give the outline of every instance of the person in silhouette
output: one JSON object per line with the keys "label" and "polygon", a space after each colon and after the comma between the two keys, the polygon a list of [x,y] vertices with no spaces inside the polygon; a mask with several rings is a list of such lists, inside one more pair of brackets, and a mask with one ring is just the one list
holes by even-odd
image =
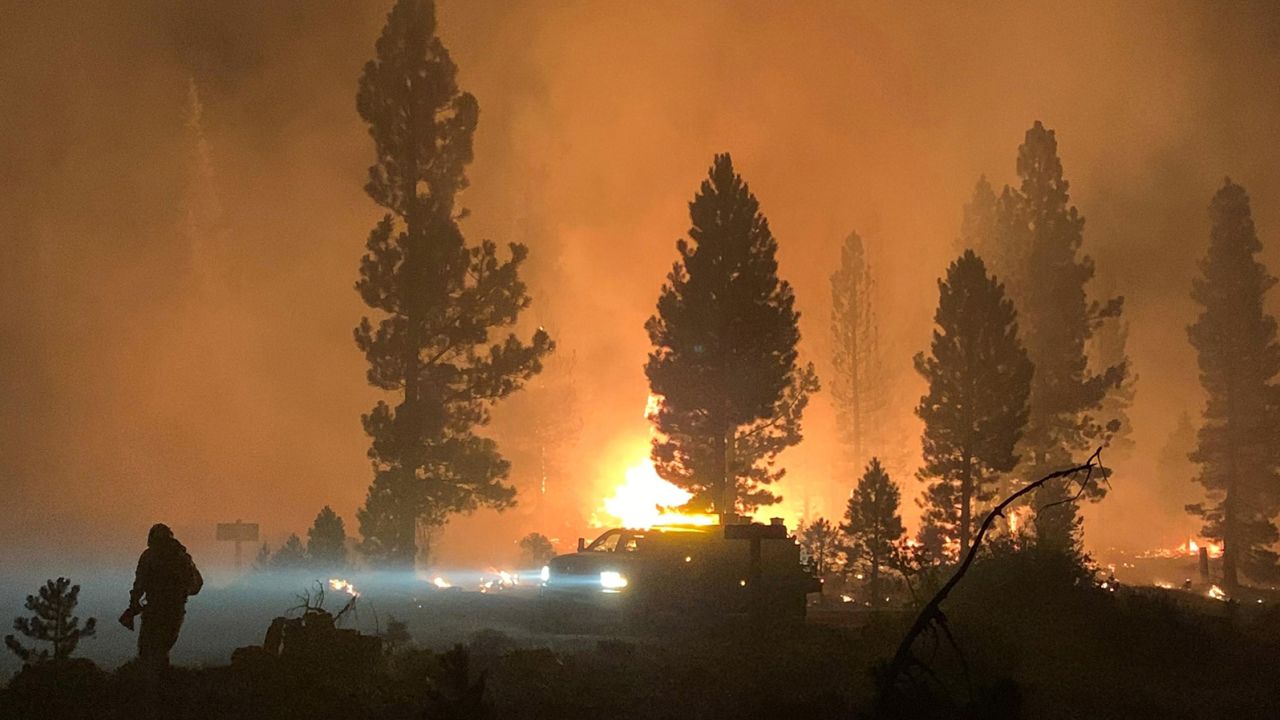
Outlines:
{"label": "person in silhouette", "polygon": [[178,638],[184,618],[187,598],[198,593],[203,586],[203,579],[187,550],[174,536],[172,530],[166,524],[156,524],[149,531],[146,550],[140,555],[128,608],[120,618],[120,623],[132,631],[134,618],[141,614],[142,623],[138,638],[139,659],[145,665],[155,668],[168,667],[169,653]]}

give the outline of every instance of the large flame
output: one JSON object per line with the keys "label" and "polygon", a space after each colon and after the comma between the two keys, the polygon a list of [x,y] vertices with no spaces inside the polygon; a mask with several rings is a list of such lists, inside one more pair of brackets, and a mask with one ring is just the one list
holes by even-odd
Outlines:
{"label": "large flame", "polygon": [[1179,547],[1179,551],[1185,554],[1192,555],[1198,555],[1200,548],[1204,546],[1207,550],[1209,557],[1216,558],[1222,555],[1223,549],[1221,544],[1210,541],[1197,542],[1194,538],[1190,538],[1186,543]]}
{"label": "large flame", "polygon": [[682,513],[673,510],[684,505],[692,498],[692,494],[659,477],[650,460],[646,459],[627,468],[624,474],[624,482],[614,490],[613,495],[603,500],[603,512],[618,525],[629,528],[645,529],[660,525],[713,525],[719,520],[715,515]]}

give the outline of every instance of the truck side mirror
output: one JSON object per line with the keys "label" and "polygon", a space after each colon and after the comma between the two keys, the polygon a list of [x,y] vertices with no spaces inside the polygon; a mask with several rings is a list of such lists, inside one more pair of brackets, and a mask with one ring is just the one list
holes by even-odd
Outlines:
{"label": "truck side mirror", "polygon": [[577,540],[577,551],[582,553],[585,549],[586,545],[585,538],[579,537]]}

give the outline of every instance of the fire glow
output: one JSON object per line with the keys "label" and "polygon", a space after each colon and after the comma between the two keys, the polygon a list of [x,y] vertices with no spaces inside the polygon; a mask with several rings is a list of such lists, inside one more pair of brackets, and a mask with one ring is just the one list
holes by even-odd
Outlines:
{"label": "fire glow", "polygon": [[329,580],[329,585],[333,590],[346,593],[353,598],[359,597],[360,593],[351,583],[343,579],[334,578]]}
{"label": "fire glow", "polygon": [[1206,549],[1209,558],[1220,558],[1223,553],[1223,546],[1219,543],[1191,538],[1185,542],[1173,548],[1160,548],[1142,553],[1137,557],[1150,558],[1170,558],[1193,557],[1198,556],[1199,552],[1202,547]]}
{"label": "fire glow", "polygon": [[613,495],[603,500],[603,512],[620,526],[635,529],[647,529],[659,525],[714,525],[718,520],[715,515],[679,512],[675,509],[688,503],[692,494],[659,477],[651,462],[646,459],[627,468],[624,474],[624,482],[614,490]]}

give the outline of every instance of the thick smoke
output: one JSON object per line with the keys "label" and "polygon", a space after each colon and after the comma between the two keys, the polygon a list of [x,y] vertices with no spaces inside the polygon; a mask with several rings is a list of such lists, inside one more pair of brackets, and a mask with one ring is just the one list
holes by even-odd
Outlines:
{"label": "thick smoke", "polygon": [[[843,236],[855,228],[867,239],[881,294],[880,329],[895,367],[893,436],[905,498],[917,495],[914,405],[922,389],[908,361],[927,341],[938,276],[953,253],[962,205],[981,172],[998,185],[1012,181],[1016,147],[1034,119],[1056,129],[1074,200],[1087,219],[1085,249],[1098,261],[1099,283],[1125,295],[1138,385],[1134,457],[1121,466],[1112,496],[1089,514],[1089,545],[1165,543],[1194,529],[1195,522],[1169,523],[1149,478],[1179,414],[1202,403],[1184,328],[1194,317],[1187,290],[1207,237],[1206,203],[1226,174],[1247,187],[1272,271],[1280,270],[1280,164],[1274,142],[1280,99],[1280,22],[1270,4],[1099,3],[1069,10],[1008,5],[868,4],[447,2],[440,8],[442,34],[482,110],[465,227],[471,239],[522,240],[532,247],[533,321],[552,329],[571,367],[582,422],[561,482],[575,498],[564,527],[579,525],[646,443],[643,323],[688,222],[686,205],[716,151],[728,150],[760,199],[780,242],[781,271],[797,288],[806,357],[827,368],[828,280]],[[284,2],[6,3],[0,66],[0,230],[3,234],[0,477],[9,517],[0,527],[7,562],[21,561],[21,547],[57,548],[61,554],[125,554],[155,520],[169,521],[198,553],[228,557],[210,538],[215,521],[258,520],[273,543],[305,526],[324,503],[352,518],[369,478],[358,416],[375,400],[349,333],[363,310],[352,287],[364,237],[379,214],[360,191],[372,147],[354,111],[355,82],[390,3]],[[838,513],[853,479],[833,477],[832,415],[825,394],[812,404],[806,443],[788,453],[783,514]],[[467,560],[514,553],[513,540],[542,520],[526,508],[502,526],[486,516],[457,522],[447,532],[443,551]],[[499,433],[520,426],[499,412]]]}

